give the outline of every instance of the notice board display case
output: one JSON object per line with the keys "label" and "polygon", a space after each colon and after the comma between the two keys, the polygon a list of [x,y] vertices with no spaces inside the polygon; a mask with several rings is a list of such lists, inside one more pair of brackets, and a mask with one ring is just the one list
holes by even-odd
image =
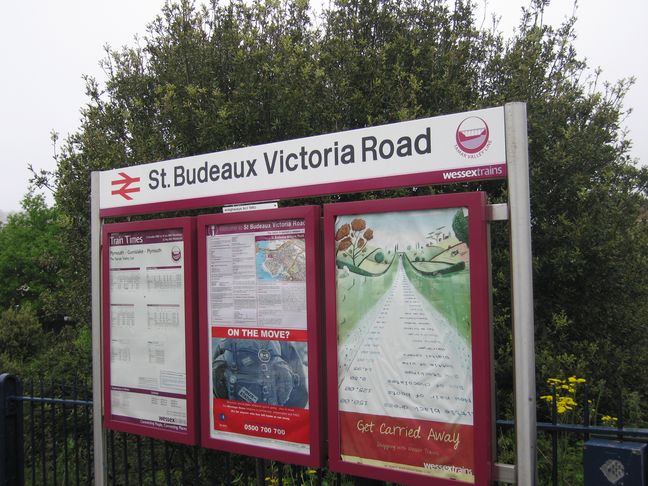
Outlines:
{"label": "notice board display case", "polygon": [[107,224],[102,226],[102,306],[104,405],[104,426],[110,429],[186,444],[196,444],[198,431],[196,407],[197,376],[195,355],[196,329],[194,318],[195,301],[193,289],[194,249],[194,221],[189,217],[134,222]]}
{"label": "notice board display case", "polygon": [[320,363],[321,327],[319,297],[319,242],[320,208],[313,205],[289,208],[199,216],[197,222],[200,331],[200,376],[201,442],[203,446],[251,456],[316,467],[322,464],[322,411],[320,406],[322,374]]}
{"label": "notice board display case", "polygon": [[327,378],[329,464],[333,471],[398,483],[428,485],[489,484],[492,469],[491,342],[486,196],[483,192],[332,204],[324,206]]}

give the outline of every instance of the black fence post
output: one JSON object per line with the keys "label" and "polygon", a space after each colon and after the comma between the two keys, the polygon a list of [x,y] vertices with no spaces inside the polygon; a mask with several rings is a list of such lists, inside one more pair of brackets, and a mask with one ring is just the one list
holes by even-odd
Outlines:
{"label": "black fence post", "polygon": [[23,411],[22,402],[14,398],[22,396],[22,386],[20,381],[17,377],[3,372],[0,376],[0,486],[24,486],[24,459],[23,436]]}
{"label": "black fence post", "polygon": [[[558,431],[554,428],[551,434],[552,442],[552,450],[551,454],[552,458],[552,466],[551,473],[553,486],[558,486]],[[552,424],[555,428],[558,422],[558,410],[557,403],[558,397],[555,383],[552,386]]]}
{"label": "black fence post", "polygon": [[380,486],[384,484],[383,482],[378,480],[366,478],[358,477],[354,477],[353,480],[355,486]]}
{"label": "black fence post", "polygon": [[263,486],[267,483],[265,482],[266,466],[264,459],[257,458],[255,463],[256,475],[256,486]]}

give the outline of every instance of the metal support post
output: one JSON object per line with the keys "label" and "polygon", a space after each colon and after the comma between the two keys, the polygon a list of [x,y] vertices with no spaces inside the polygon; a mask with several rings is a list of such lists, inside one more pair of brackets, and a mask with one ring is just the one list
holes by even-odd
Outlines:
{"label": "metal support post", "polygon": [[22,396],[22,388],[20,380],[15,376],[5,373],[0,376],[0,486],[22,486],[24,482],[24,459],[23,436],[23,403],[9,398]]}
{"label": "metal support post", "polygon": [[93,386],[93,433],[94,455],[94,485],[101,486],[107,485],[106,448],[106,438],[103,426],[103,395],[101,329],[101,223],[99,211],[100,206],[99,195],[99,172],[92,172],[91,179],[91,277],[92,299],[92,364]]}
{"label": "metal support post", "polygon": [[534,327],[532,272],[529,171],[526,103],[507,103],[505,108],[506,146],[509,197],[511,252],[512,308],[514,357],[516,457],[516,474],[517,484],[532,486],[536,484],[537,469],[535,367]]}

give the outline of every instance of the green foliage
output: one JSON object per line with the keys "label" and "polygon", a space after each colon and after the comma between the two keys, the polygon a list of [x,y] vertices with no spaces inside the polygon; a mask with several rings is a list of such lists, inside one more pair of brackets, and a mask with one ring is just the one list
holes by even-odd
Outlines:
{"label": "green foliage", "polygon": [[5,308],[29,305],[45,323],[52,325],[60,320],[63,310],[57,305],[56,292],[61,283],[60,273],[66,259],[61,236],[60,216],[57,209],[47,207],[42,196],[29,193],[22,201],[22,211],[10,215],[6,224],[0,227],[0,283],[0,308]]}
{"label": "green foliage", "polygon": [[[648,229],[645,218],[647,173],[628,158],[628,143],[621,129],[624,112],[622,102],[630,83],[624,80],[614,85],[599,86],[596,75],[589,79],[583,62],[578,59],[573,48],[573,18],[557,30],[541,24],[532,10],[523,17],[519,33],[491,62],[499,87],[491,95],[494,102],[517,98],[528,103],[531,175],[531,194],[534,267],[535,317],[539,369],[544,370],[538,381],[550,376],[579,373],[595,381],[613,377],[619,388],[638,389],[643,396],[648,395],[648,381],[637,378],[648,342],[644,331],[647,313],[648,279],[644,271],[648,252]],[[497,321],[498,365],[507,362],[511,345],[508,318]],[[499,289],[495,299],[496,306],[509,315],[508,278],[503,271],[494,280]],[[495,252],[494,265],[501,268],[508,263],[508,251],[503,245]],[[505,244],[508,234],[496,231],[493,238]],[[610,392],[604,399],[614,401],[617,394]],[[497,368],[503,380],[503,368]]]}
{"label": "green foliage", "polygon": [[66,326],[56,331],[44,329],[35,311],[30,304],[7,309],[0,313],[0,371],[15,374],[26,380],[40,378],[70,385],[78,377],[86,378],[91,376],[91,347],[90,332],[87,327]]}
{"label": "green foliage", "polygon": [[454,232],[457,239],[463,243],[468,244],[468,221],[463,212],[463,210],[458,210],[453,219],[452,226]]}
{"label": "green foliage", "polygon": [[89,326],[66,326],[57,333],[53,333],[41,349],[40,353],[35,356],[31,362],[27,371],[22,376],[38,376],[70,386],[78,377],[89,381],[92,374],[91,362],[92,350]]}
{"label": "green foliage", "polygon": [[[103,65],[108,77],[105,87],[87,78],[88,105],[84,108],[81,129],[64,143],[58,161],[56,200],[65,232],[65,248],[70,260],[59,273],[66,286],[58,301],[77,322],[89,322],[89,172],[310,135],[524,101],[528,109],[535,303],[539,383],[549,376],[577,373],[593,381],[613,377],[619,388],[631,388],[648,398],[648,375],[636,372],[648,366],[646,319],[648,313],[648,236],[646,195],[648,171],[631,161],[622,125],[625,112],[623,101],[632,80],[602,86],[573,49],[574,18],[555,28],[542,24],[544,1],[531,2],[515,35],[506,41],[498,32],[476,27],[470,2],[460,1],[450,4],[428,0],[337,0],[316,19],[305,2],[258,0],[197,7],[191,2],[166,5],[136,47],[108,51]],[[508,232],[505,224],[492,224],[496,373],[502,414],[511,414],[512,353]],[[315,203],[480,189],[488,192],[491,202],[504,202],[508,196],[503,182],[482,182],[442,188],[418,187],[356,195],[335,195],[307,201]]]}
{"label": "green foliage", "polygon": [[22,201],[22,211],[11,215],[6,224],[0,227],[0,302],[0,346],[0,371],[14,373],[25,379],[38,375],[48,378],[62,379],[67,376],[70,383],[78,372],[83,376],[89,376],[91,350],[88,327],[66,324],[67,308],[64,296],[68,295],[66,272],[70,264],[79,265],[78,261],[65,250],[63,217],[57,207],[47,207],[43,197],[29,192]]}
{"label": "green foliage", "polygon": [[30,359],[38,353],[47,340],[37,316],[31,305],[27,304],[21,307],[9,308],[0,313],[0,355],[0,371],[12,373],[22,373]]}

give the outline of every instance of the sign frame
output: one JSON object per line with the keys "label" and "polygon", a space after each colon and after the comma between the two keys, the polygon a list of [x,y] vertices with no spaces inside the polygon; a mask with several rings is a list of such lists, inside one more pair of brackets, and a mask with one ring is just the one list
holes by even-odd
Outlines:
{"label": "sign frame", "polygon": [[[486,194],[481,192],[412,197],[386,200],[370,200],[324,205],[324,248],[325,252],[326,322],[328,412],[329,464],[332,471],[403,484],[448,486],[460,484],[486,485],[491,481],[493,461],[492,375],[491,320],[489,286],[489,268]],[[455,207],[467,207],[469,212],[470,255],[470,296],[473,390],[473,431],[474,483],[470,483],[392,468],[363,464],[344,460],[341,456],[341,433],[339,416],[338,369],[337,302],[335,247],[335,217],[356,214],[383,213]]]}
{"label": "sign frame", "polygon": [[[198,442],[197,406],[196,393],[198,381],[195,350],[196,340],[194,284],[195,248],[195,221],[189,217],[182,217],[131,222],[114,223],[102,225],[102,327],[104,427],[112,430],[141,435],[157,439],[170,441],[188,445],[194,445]],[[182,231],[184,250],[184,296],[185,360],[186,380],[185,384],[187,419],[187,431],[181,432],[128,422],[114,418],[111,413],[111,371],[110,360],[111,354],[110,287],[109,240],[110,234],[117,233],[142,232],[169,229],[178,229]]]}
{"label": "sign frame", "polygon": [[507,177],[505,123],[504,107],[495,107],[355,129],[204,154],[104,171],[100,173],[100,217],[111,217],[247,203],[279,199],[287,199],[413,186],[447,184],[480,180],[503,179]]}
{"label": "sign frame", "polygon": [[[511,102],[495,108],[503,109],[504,122],[505,152],[502,177],[491,177],[495,179],[506,179],[508,190],[508,219],[510,232],[512,319],[514,371],[516,464],[495,464],[493,474],[496,480],[512,483],[517,482],[531,485],[536,484],[537,451],[534,330],[532,265],[527,108],[525,102]],[[104,218],[147,214],[159,212],[202,208],[227,204],[238,204],[274,198],[291,198],[407,186],[416,186],[440,183],[425,175],[397,175],[391,178],[362,180],[340,184],[324,184],[317,186],[281,188],[277,190],[255,191],[222,196],[216,191],[204,197],[179,200],[169,197],[155,203],[147,204],[130,203],[124,206],[107,208],[106,199],[106,186],[124,194],[130,194],[136,188],[131,185],[136,182],[119,175],[121,171],[167,164],[172,165],[173,160],[91,173],[90,208],[91,246],[93,415],[94,474],[97,485],[107,484],[107,440],[104,425],[103,395],[102,290],[101,230]],[[481,179],[475,178],[465,179],[453,177],[451,183]],[[476,111],[453,114],[466,117],[477,115]],[[447,121],[450,114],[439,117]]]}
{"label": "sign frame", "polygon": [[[199,354],[201,434],[201,443],[203,447],[266,459],[312,467],[323,466],[325,449],[322,444],[324,439],[324,408],[322,404],[324,379],[320,345],[323,338],[323,331],[320,300],[321,265],[317,265],[320,248],[320,206],[300,206],[293,207],[235,213],[203,215],[197,217],[197,228],[199,308]],[[206,228],[212,225],[255,223],[280,220],[303,219],[305,224],[306,270],[306,298],[308,362],[309,430],[309,453],[303,453],[261,445],[211,437],[210,404],[212,389],[210,382],[210,370],[212,358],[209,353],[210,329],[208,310],[208,302]]]}

